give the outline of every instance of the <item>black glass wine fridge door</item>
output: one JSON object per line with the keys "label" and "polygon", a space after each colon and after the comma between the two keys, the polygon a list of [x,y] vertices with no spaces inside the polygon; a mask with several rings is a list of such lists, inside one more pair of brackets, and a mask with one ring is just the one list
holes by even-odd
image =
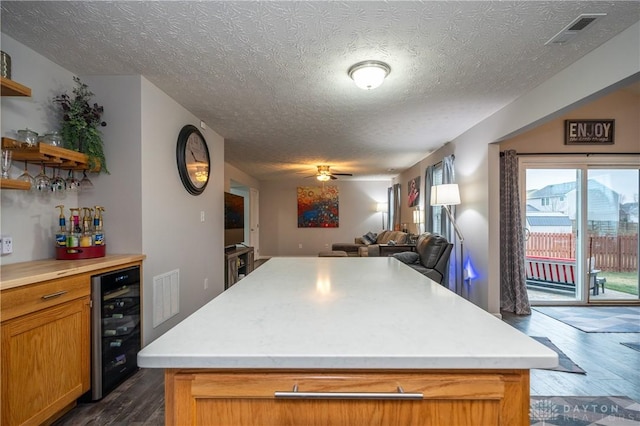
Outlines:
{"label": "black glass wine fridge door", "polygon": [[92,382],[91,399],[96,400],[101,399],[137,370],[137,354],[141,347],[140,312],[140,268],[137,266],[92,277]]}

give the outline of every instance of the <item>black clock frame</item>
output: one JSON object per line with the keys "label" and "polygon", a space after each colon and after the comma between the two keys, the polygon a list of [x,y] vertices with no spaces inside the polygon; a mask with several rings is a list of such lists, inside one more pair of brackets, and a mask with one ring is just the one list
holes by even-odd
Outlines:
{"label": "black clock frame", "polygon": [[[211,162],[207,143],[201,132],[194,125],[185,125],[181,130],[178,137],[176,148],[177,167],[182,182],[186,190],[193,195],[200,195],[204,190],[209,182],[211,169]],[[200,187],[195,186],[191,179],[187,169],[186,154],[186,145],[189,138],[194,132],[202,139],[207,156],[206,161],[208,169],[207,181]]]}

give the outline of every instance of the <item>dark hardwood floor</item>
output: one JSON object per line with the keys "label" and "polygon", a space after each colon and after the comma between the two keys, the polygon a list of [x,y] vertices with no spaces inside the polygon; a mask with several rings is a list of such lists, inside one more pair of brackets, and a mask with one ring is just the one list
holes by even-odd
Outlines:
{"label": "dark hardwood floor", "polygon": [[100,401],[81,403],[52,425],[57,426],[80,426],[84,425],[107,426],[156,426],[164,424],[164,371],[160,369],[141,369]]}
{"label": "dark hardwood floor", "polygon": [[544,370],[531,370],[531,395],[558,396],[626,396],[640,403],[640,353],[619,343],[624,342],[633,342],[640,343],[640,333],[586,333],[532,309],[532,316],[519,316],[509,313],[503,312],[503,320],[528,335],[547,337],[574,362],[586,371],[586,375]]}
{"label": "dark hardwood floor", "polygon": [[[548,337],[562,351],[588,373],[584,375],[545,370],[531,370],[531,395],[552,396],[625,396],[640,402],[640,352],[623,346],[620,342],[640,342],[640,333],[585,333],[534,310],[531,316],[519,316],[503,312],[503,320],[528,335]],[[164,402],[163,371],[154,369],[142,369],[101,401],[89,403],[81,403],[54,424],[56,426],[105,425],[116,426],[149,426],[162,425],[164,417]]]}

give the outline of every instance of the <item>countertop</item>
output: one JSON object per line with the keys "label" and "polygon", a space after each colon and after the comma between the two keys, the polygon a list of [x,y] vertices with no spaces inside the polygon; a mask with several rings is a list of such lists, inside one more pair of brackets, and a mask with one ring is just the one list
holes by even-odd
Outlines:
{"label": "countertop", "polygon": [[144,260],[146,256],[142,254],[113,254],[98,258],[77,260],[63,260],[49,259],[32,261],[3,265],[0,268],[0,290],[4,290],[25,285],[31,284],[72,275],[96,271],[101,269],[113,267],[128,263],[140,261]]}
{"label": "countertop", "polygon": [[138,355],[138,366],[150,368],[274,369],[523,369],[553,367],[559,362],[556,353],[488,313],[393,258],[273,258],[144,348]]}

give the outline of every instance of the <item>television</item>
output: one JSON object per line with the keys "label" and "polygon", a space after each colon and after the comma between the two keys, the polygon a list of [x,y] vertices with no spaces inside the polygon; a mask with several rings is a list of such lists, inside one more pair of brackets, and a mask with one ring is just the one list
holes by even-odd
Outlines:
{"label": "television", "polygon": [[244,197],[226,192],[224,194],[224,246],[227,247],[233,246],[244,242]]}

